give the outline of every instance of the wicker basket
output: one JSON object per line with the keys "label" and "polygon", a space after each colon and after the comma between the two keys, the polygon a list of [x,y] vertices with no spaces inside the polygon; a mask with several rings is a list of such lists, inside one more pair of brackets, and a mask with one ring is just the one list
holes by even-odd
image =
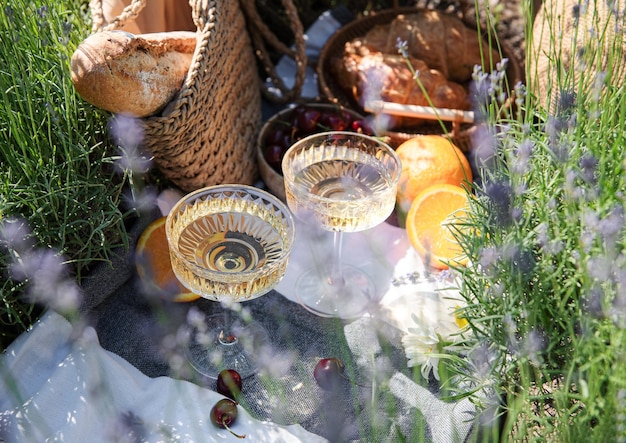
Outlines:
{"label": "wicker basket", "polygon": [[[255,57],[246,27],[246,22],[238,1],[228,0],[190,0],[193,21],[197,27],[198,42],[187,77],[177,95],[161,114],[141,119],[145,129],[144,149],[153,156],[155,164],[165,177],[184,191],[191,191],[206,186],[223,183],[253,184],[258,175],[255,151],[255,142],[261,126],[261,115],[260,84]],[[106,23],[102,11],[102,0],[92,0],[90,4],[95,31],[121,29],[125,22],[136,18],[148,0],[133,0],[116,19]]]}
{"label": "wicker basket", "polygon": [[[328,100],[358,111],[363,114],[367,114],[351,93],[340,86],[332,74],[331,64],[333,59],[342,56],[345,43],[355,38],[363,36],[376,25],[388,24],[401,14],[419,13],[425,9],[420,7],[406,7],[379,11],[371,15],[360,18],[344,26],[331,37],[322,49],[317,68],[318,80],[320,91]],[[408,139],[420,134],[439,134],[443,132],[440,122],[424,123],[416,128],[396,129],[379,135],[386,137],[389,144],[395,147]],[[471,149],[471,135],[477,126],[468,124],[446,123],[447,131],[454,143],[465,152]],[[506,46],[501,43],[503,57],[509,57],[509,64],[507,70],[507,77],[509,85],[513,86],[518,81],[523,81],[523,72],[520,63]],[[452,12],[442,12],[448,14]],[[473,24],[473,29],[477,28]]]}

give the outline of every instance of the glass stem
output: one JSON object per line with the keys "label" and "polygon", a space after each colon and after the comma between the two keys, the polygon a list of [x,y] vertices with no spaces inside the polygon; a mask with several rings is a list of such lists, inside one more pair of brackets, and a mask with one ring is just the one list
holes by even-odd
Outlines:
{"label": "glass stem", "polygon": [[232,322],[232,313],[230,307],[222,307],[224,319],[224,324],[218,338],[220,343],[226,345],[231,345],[237,342],[237,338],[231,330]]}
{"label": "glass stem", "polygon": [[342,231],[334,231],[333,236],[333,254],[332,261],[331,270],[330,274],[328,278],[328,284],[335,286],[341,286],[345,285],[345,281],[343,276],[342,267],[342,261],[343,233]]}

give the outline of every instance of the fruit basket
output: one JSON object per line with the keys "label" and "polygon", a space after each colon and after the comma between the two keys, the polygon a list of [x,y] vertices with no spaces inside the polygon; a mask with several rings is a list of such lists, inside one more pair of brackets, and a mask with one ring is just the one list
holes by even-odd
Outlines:
{"label": "fruit basket", "polygon": [[269,190],[283,201],[285,200],[285,192],[283,178],[280,168],[280,164],[287,149],[296,141],[308,135],[327,130],[342,130],[360,132],[373,135],[373,131],[369,127],[363,115],[343,106],[331,103],[311,102],[294,104],[280,111],[271,117],[262,127],[257,140],[257,157],[260,174],[263,181]]}
{"label": "fruit basket", "polygon": [[[334,74],[332,64],[342,57],[346,43],[358,37],[362,37],[378,25],[385,25],[390,23],[400,15],[418,14],[426,9],[417,7],[406,7],[379,11],[371,15],[359,18],[339,29],[326,43],[322,49],[317,67],[318,81],[321,96],[330,102],[353,109],[364,115],[368,114],[350,91],[343,88]],[[387,137],[390,144],[395,147],[408,139],[420,134],[439,134],[443,132],[440,121],[434,121],[413,127],[403,127],[393,128],[377,135]],[[476,125],[469,123],[445,122],[448,133],[455,144],[464,151],[468,151],[470,147],[470,136]],[[518,81],[523,81],[523,71],[519,62],[507,46],[499,42],[502,56],[509,59],[506,75],[508,84],[511,89]],[[462,22],[466,27],[475,30],[477,26]],[[439,12],[459,18],[452,12]],[[507,106],[511,106],[512,101],[509,94]],[[462,86],[469,87],[469,81]]]}

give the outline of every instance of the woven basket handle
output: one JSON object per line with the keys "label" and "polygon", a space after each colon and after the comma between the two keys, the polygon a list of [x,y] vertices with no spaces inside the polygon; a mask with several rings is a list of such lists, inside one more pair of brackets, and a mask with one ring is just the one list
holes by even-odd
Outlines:
{"label": "woven basket handle", "polygon": [[[92,28],[93,32],[114,30],[120,28],[127,22],[136,18],[146,5],[148,0],[131,0],[131,3],[123,9],[119,15],[109,22],[105,22],[103,8],[103,0],[90,0],[89,5],[93,23]],[[188,0],[192,10],[192,16],[194,23],[199,30],[204,30],[210,18],[209,16],[214,13],[215,1],[199,0]]]}
{"label": "woven basket handle", "polygon": [[[267,99],[273,102],[283,104],[294,101],[300,97],[306,74],[307,60],[303,27],[296,8],[292,0],[281,0],[289,21],[290,27],[294,35],[294,49],[288,47],[280,41],[261,19],[254,0],[240,0],[243,11],[246,17],[251,38],[258,58],[263,64],[266,73],[270,78],[274,86],[279,89],[280,93],[273,92],[271,87],[263,83],[262,92]],[[292,88],[288,88],[277,73],[274,65],[271,60],[266,44],[294,60],[296,64],[295,82]]]}
{"label": "woven basket handle", "polygon": [[132,0],[130,4],[123,9],[119,16],[118,16],[110,22],[105,24],[103,9],[103,4],[102,0],[90,0],[90,7],[92,18],[92,32],[114,30],[123,26],[127,21],[135,19],[145,6],[147,0]]}

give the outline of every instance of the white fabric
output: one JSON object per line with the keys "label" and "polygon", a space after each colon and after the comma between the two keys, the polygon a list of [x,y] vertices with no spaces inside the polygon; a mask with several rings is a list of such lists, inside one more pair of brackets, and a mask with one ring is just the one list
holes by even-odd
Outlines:
{"label": "white fabric", "polygon": [[[215,392],[185,381],[165,377],[149,378],[120,357],[103,349],[99,344],[94,330],[88,326],[75,338],[76,331],[66,319],[53,312],[47,312],[28,333],[22,334],[0,357],[0,441],[13,442],[109,442],[113,441],[178,442],[220,442],[237,440],[226,430],[218,429],[209,421],[210,409],[222,396]],[[308,432],[298,425],[282,426],[253,419],[240,405],[238,419],[232,428],[235,432],[248,435],[244,441],[265,442],[323,442],[327,440]],[[130,439],[128,435],[134,435],[138,440]]]}
{"label": "white fabric", "polygon": [[[344,234],[341,262],[366,270],[369,276],[376,287],[376,293],[372,298],[380,298],[388,291],[396,266],[407,253],[411,254],[405,230],[384,223],[366,231]],[[277,286],[276,290],[287,298],[297,303],[296,290],[298,278],[306,271],[315,270],[319,273],[322,280],[328,271],[328,264],[332,262],[333,246],[333,232],[323,230],[310,223],[306,223],[296,219],[296,236],[289,263],[285,276]]]}
{"label": "white fabric", "polygon": [[[433,327],[436,332],[445,337],[459,329],[452,313],[461,302],[452,274],[448,271],[429,272],[410,243],[405,229],[383,223],[367,231],[344,234],[342,261],[365,270],[376,286],[376,297],[379,302],[378,307],[362,318],[347,324],[344,328],[345,336],[356,363],[364,373],[375,371],[373,358],[382,352],[372,319],[379,318],[396,328],[402,336],[409,334],[409,330],[418,327]],[[467,399],[456,402],[447,402],[440,400],[424,387],[395,371],[390,380],[391,393],[399,400],[398,420],[404,419],[411,421],[412,408],[421,411],[431,431],[433,443],[462,442],[470,434],[476,407]],[[299,276],[307,270],[316,269],[325,273],[326,265],[332,258],[332,233],[321,230],[296,220],[296,238],[286,275],[276,288],[285,298],[297,303],[296,289]],[[420,325],[416,324],[414,318],[420,319]],[[397,346],[403,346],[398,338]]]}
{"label": "white fabric", "polygon": [[419,409],[430,426],[433,443],[453,443],[466,441],[468,433],[470,432],[475,415],[475,407],[468,398],[455,402],[448,403],[439,399],[425,388],[415,383],[403,374],[397,373],[389,381],[389,388],[396,397],[402,400],[409,406]]}
{"label": "white fabric", "polygon": [[[404,332],[415,325],[411,317],[412,313],[419,314],[423,307],[425,294],[445,291],[448,298],[458,292],[450,287],[453,283],[449,272],[429,272],[410,243],[406,230],[387,223],[383,223],[368,230],[354,233],[344,233],[341,262],[366,270],[377,289],[373,297],[378,300],[386,320],[391,324]],[[286,298],[297,303],[296,289],[298,280],[303,272],[313,269],[318,270],[320,274],[327,272],[328,264],[332,261],[333,245],[333,234],[296,219],[296,237],[286,274],[275,289]]]}

